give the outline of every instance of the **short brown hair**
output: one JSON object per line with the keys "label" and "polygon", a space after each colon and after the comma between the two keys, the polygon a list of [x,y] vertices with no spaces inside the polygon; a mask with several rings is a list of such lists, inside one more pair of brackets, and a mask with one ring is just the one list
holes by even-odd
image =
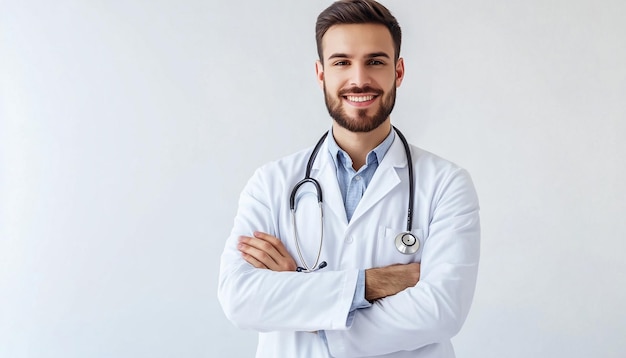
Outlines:
{"label": "short brown hair", "polygon": [[321,12],[317,19],[316,26],[316,39],[318,55],[323,65],[322,44],[322,39],[327,30],[334,25],[343,24],[364,24],[368,23],[381,24],[387,27],[390,32],[394,42],[395,52],[395,60],[397,61],[400,55],[401,39],[401,29],[396,19],[386,7],[373,0],[339,0]]}

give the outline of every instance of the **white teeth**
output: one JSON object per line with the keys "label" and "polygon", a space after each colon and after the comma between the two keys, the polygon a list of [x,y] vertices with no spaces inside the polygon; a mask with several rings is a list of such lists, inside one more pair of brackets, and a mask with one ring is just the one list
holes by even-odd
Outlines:
{"label": "white teeth", "polygon": [[364,102],[372,100],[375,97],[370,95],[371,96],[347,96],[347,99],[352,102]]}

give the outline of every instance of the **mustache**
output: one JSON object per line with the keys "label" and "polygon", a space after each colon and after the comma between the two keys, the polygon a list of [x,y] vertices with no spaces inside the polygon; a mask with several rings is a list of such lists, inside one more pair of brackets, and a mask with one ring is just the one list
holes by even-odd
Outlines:
{"label": "mustache", "polygon": [[382,95],[384,91],[368,86],[359,87],[355,86],[350,88],[341,90],[338,92],[339,96],[344,96],[350,94],[369,93],[373,93],[377,95]]}

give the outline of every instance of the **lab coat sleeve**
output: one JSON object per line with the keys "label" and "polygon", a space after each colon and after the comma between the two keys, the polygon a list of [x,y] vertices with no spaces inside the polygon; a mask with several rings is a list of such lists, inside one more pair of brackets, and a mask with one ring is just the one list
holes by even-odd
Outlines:
{"label": "lab coat sleeve", "polygon": [[429,229],[429,237],[424,246],[422,255],[420,280],[417,285],[392,296],[379,300],[371,307],[357,311],[351,329],[343,331],[325,331],[330,352],[335,357],[349,357],[376,356],[398,351],[412,351],[433,343],[449,341],[460,329],[468,313],[474,293],[478,266],[480,233],[478,200],[468,172],[458,169],[436,190],[431,210],[432,214]]}
{"label": "lab coat sleeve", "polygon": [[279,193],[282,183],[278,182],[261,168],[249,181],[240,197],[239,206],[232,231],[227,241],[222,255],[219,275],[218,298],[228,319],[241,328],[248,328],[260,331],[307,331],[348,329],[346,323],[355,290],[359,270],[317,272],[313,273],[279,272],[255,268],[242,259],[240,252],[236,248],[239,235],[251,236],[254,231],[263,231],[276,236],[279,214],[275,211],[278,204],[272,204],[269,193]]}

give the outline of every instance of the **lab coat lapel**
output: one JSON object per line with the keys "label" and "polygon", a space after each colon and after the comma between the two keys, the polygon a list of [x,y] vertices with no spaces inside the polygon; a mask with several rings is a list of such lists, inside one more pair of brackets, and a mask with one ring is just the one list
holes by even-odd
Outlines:
{"label": "lab coat lapel", "polygon": [[330,209],[339,220],[346,226],[348,224],[341,192],[339,188],[335,164],[329,152],[327,142],[321,147],[316,160],[314,163],[311,176],[317,179],[321,184],[324,204],[324,209]]}
{"label": "lab coat lapel", "polygon": [[402,181],[396,170],[407,166],[406,154],[402,142],[396,134],[394,141],[382,160],[357,207],[349,224],[357,222],[361,216],[366,214],[370,208],[378,202],[396,186],[402,182]]}

